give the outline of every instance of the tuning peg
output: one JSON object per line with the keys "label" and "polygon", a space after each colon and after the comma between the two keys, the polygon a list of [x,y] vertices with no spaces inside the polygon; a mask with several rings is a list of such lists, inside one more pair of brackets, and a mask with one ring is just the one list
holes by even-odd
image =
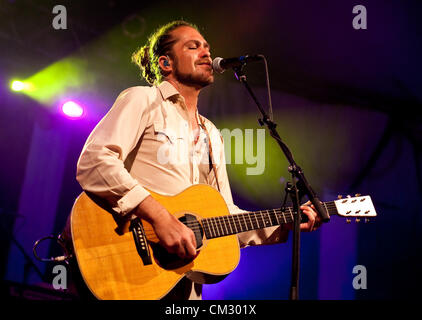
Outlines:
{"label": "tuning peg", "polygon": [[359,217],[358,219],[357,217],[355,220],[356,223],[359,223],[360,221]]}
{"label": "tuning peg", "polygon": [[350,223],[351,221],[351,219],[346,219],[346,223]]}
{"label": "tuning peg", "polygon": [[337,197],[338,199],[342,199],[344,197],[342,195],[338,195]]}
{"label": "tuning peg", "polygon": [[351,195],[347,195],[347,198],[351,198]]}
{"label": "tuning peg", "polygon": [[364,222],[367,223],[371,220],[369,218],[365,218]]}
{"label": "tuning peg", "polygon": [[356,197],[360,197],[362,195],[360,193],[356,193],[355,196]]}

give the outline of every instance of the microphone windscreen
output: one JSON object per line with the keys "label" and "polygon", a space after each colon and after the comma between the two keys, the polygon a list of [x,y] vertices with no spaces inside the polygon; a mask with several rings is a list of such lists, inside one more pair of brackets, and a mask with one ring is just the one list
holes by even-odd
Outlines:
{"label": "microphone windscreen", "polygon": [[225,69],[221,67],[220,62],[224,59],[220,57],[216,57],[216,59],[215,57],[212,63],[212,67],[215,72],[222,73],[226,70]]}

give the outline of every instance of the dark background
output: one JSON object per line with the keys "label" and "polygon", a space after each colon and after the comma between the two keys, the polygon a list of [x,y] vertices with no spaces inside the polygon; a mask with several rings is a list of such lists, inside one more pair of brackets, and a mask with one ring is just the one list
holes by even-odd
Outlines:
{"label": "dark background", "polygon": [[[160,25],[172,20],[182,18],[197,24],[211,46],[212,56],[227,57],[259,53],[268,59],[275,121],[281,136],[290,147],[312,185],[323,200],[331,200],[339,194],[370,194],[379,216],[367,224],[346,223],[337,217],[317,231],[302,236],[301,282],[300,295],[301,299],[404,299],[420,297],[421,239],[422,216],[419,204],[422,192],[421,51],[421,1],[269,1],[215,1],[202,3],[197,1],[61,1],[67,10],[67,30],[54,30],[52,26],[54,1],[21,1],[1,0],[0,5],[0,141],[3,151],[0,169],[0,213],[1,221],[0,274],[5,283],[27,284],[50,287],[53,265],[36,262],[31,251],[35,239],[61,231],[76,197],[81,191],[75,179],[76,162],[88,134],[110,107],[119,93],[128,87],[146,84],[130,60],[131,53],[145,42],[149,34]],[[204,287],[204,299],[287,299],[290,278],[291,236],[286,244],[245,248],[238,269],[219,284]],[[283,195],[284,182],[288,179],[287,164],[274,142],[266,135],[266,169],[262,176],[246,176],[245,165],[228,164],[234,200],[241,207],[249,210],[279,206]],[[258,129],[256,107],[228,70],[211,87],[204,89],[198,109],[220,128]],[[34,74],[46,76],[42,87],[53,94],[45,99],[10,91],[11,79],[30,79]],[[89,111],[81,120],[68,120],[57,111],[59,103],[66,97],[80,100]],[[262,64],[247,66],[248,80],[266,107],[265,74]],[[352,25],[354,5],[364,5],[367,10],[367,30],[355,30]],[[364,265],[367,271],[367,289],[354,290],[352,285],[354,265]],[[60,255],[60,248],[54,243],[45,243],[39,252],[47,256]],[[74,73],[65,70],[66,63],[76,68]]]}

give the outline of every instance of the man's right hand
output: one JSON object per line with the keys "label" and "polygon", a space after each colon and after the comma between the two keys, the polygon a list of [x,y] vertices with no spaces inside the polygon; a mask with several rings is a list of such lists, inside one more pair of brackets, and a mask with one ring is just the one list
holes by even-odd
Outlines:
{"label": "man's right hand", "polygon": [[135,214],[139,217],[149,222],[153,227],[156,234],[160,241],[160,244],[170,253],[176,254],[183,259],[191,259],[195,257],[196,253],[196,241],[193,231],[168,212],[162,205],[151,196],[149,196],[143,200],[138,207]]}

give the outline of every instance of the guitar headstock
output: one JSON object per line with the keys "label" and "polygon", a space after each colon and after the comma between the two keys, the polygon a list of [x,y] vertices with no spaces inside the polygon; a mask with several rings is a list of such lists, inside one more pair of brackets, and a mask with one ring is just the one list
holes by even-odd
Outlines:
{"label": "guitar headstock", "polygon": [[[365,222],[367,222],[367,219],[377,216],[375,208],[373,204],[370,196],[361,196],[358,194],[356,194],[355,197],[348,196],[344,199],[339,195],[339,199],[334,201],[337,210],[337,214],[342,217],[351,218],[357,218],[355,222],[359,222],[361,218],[365,218]],[[347,222],[351,221],[347,218]]]}

